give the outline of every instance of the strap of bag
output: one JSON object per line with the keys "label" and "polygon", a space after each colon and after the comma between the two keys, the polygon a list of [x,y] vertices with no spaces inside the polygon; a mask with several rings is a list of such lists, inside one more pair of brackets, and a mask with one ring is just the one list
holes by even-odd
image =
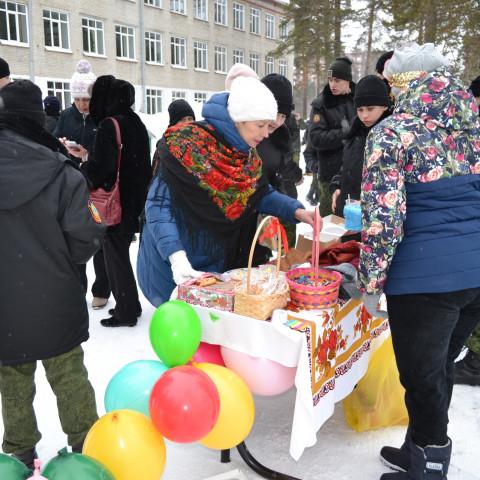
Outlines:
{"label": "strap of bag", "polygon": [[113,122],[115,129],[118,148],[117,163],[117,180],[118,182],[120,166],[121,158],[122,143],[121,142],[121,135],[119,125],[117,120],[113,117],[106,117],[109,118]]}

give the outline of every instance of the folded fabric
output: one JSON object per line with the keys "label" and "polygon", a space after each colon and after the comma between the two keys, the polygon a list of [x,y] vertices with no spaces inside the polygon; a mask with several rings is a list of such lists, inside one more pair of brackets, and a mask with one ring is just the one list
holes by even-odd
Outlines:
{"label": "folded fabric", "polygon": [[322,266],[323,269],[337,271],[342,274],[342,281],[341,286],[339,292],[339,297],[343,299],[347,300],[351,298],[358,300],[362,298],[362,291],[358,290],[356,286],[357,278],[357,269],[350,263],[342,263],[342,264],[331,266]]}
{"label": "folded fabric", "polygon": [[356,240],[352,240],[345,243],[336,243],[320,251],[319,256],[319,266],[334,265],[338,265],[342,263],[352,263],[355,267],[354,261],[356,261],[358,267],[358,259],[360,252],[360,245]]}

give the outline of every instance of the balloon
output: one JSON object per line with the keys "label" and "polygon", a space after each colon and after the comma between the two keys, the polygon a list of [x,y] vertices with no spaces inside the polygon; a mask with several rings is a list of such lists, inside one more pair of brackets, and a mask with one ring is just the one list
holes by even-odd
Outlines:
{"label": "balloon", "polygon": [[149,399],[151,391],[155,383],[162,374],[169,368],[161,362],[156,360],[139,360],[130,363],[121,368],[112,378],[107,387],[105,394],[105,408],[107,412],[120,409],[128,409],[135,410],[149,416]]}
{"label": "balloon", "polygon": [[50,480],[40,474],[40,470],[41,460],[37,458],[35,459],[34,460],[34,471],[32,476],[27,479],[28,480]]}
{"label": "balloon", "polygon": [[195,364],[195,366],[206,373],[214,382],[218,390],[220,397],[220,410],[217,422],[209,434],[208,434],[198,442],[203,445],[211,448],[220,449],[230,449],[241,443],[248,435],[254,424],[255,412],[254,400],[248,387],[242,379],[236,373],[229,369],[218,365],[207,363]]}
{"label": "balloon", "polygon": [[192,366],[178,366],[170,369],[161,376],[153,388],[150,398],[150,416],[158,431],[167,439],[180,443],[189,443],[197,441],[209,433],[214,426],[219,414],[220,406],[220,400],[219,393],[214,383],[207,374]]}
{"label": "balloon", "polygon": [[19,480],[24,480],[31,476],[31,471],[20,461],[8,455],[0,453],[0,479]]}
{"label": "balloon", "polygon": [[274,361],[264,358],[254,357],[222,346],[221,351],[226,367],[234,371],[242,378],[253,393],[266,396],[279,394],[289,389],[294,383],[297,367],[286,367]]}
{"label": "balloon", "polygon": [[193,356],[193,362],[198,363],[210,363],[219,365],[224,367],[225,366],[220,350],[220,345],[210,344],[205,342],[201,342],[197,350]]}
{"label": "balloon", "polygon": [[201,334],[201,323],[197,313],[191,305],[174,299],[163,304],[153,313],[149,329],[150,341],[155,352],[160,359],[169,367],[184,365],[190,360],[200,344]]}
{"label": "balloon", "polygon": [[115,478],[109,469],[95,458],[86,455],[75,453],[69,453],[65,447],[57,453],[59,454],[50,460],[43,469],[42,474],[50,480],[115,480]]}
{"label": "balloon", "polygon": [[116,480],[130,480],[134,479],[151,480],[159,480],[163,473],[166,460],[166,450],[164,440],[149,418],[140,412],[126,409],[121,409],[110,412],[101,417],[92,427],[86,437],[83,449],[83,454],[90,456],[102,463],[110,470]]}

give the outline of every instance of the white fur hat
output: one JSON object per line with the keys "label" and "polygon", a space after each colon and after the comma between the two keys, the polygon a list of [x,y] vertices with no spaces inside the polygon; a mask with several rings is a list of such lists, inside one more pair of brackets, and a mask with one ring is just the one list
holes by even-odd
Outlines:
{"label": "white fur hat", "polygon": [[233,80],[240,76],[247,77],[251,77],[256,79],[260,79],[256,73],[253,69],[246,65],[241,63],[235,63],[231,68],[228,73],[225,82],[225,88],[228,92],[230,90]]}
{"label": "white fur hat", "polygon": [[72,98],[91,98],[91,95],[88,90],[91,85],[95,82],[96,78],[92,71],[91,64],[86,60],[82,59],[77,63],[76,67],[76,71],[71,78],[70,83],[70,89]]}
{"label": "white fur hat", "polygon": [[234,122],[265,120],[276,120],[277,116],[277,103],[273,94],[264,84],[255,78],[239,76],[232,82],[227,108],[230,116]]}

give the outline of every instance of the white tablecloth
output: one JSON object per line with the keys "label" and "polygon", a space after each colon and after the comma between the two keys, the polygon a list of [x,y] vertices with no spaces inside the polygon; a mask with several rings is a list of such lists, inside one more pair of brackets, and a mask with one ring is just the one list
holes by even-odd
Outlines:
{"label": "white tablecloth", "polygon": [[351,300],[345,301],[340,300],[336,308],[296,312],[283,310],[274,311],[271,321],[266,322],[228,312],[192,305],[199,315],[202,325],[202,341],[225,346],[252,356],[266,358],[290,367],[297,366],[295,384],[297,391],[291,437],[290,454],[295,460],[299,459],[305,448],[315,444],[317,431],[333,413],[335,403],[346,397],[367,371],[370,356],[390,334],[388,320],[373,318],[363,309],[360,301]]}

